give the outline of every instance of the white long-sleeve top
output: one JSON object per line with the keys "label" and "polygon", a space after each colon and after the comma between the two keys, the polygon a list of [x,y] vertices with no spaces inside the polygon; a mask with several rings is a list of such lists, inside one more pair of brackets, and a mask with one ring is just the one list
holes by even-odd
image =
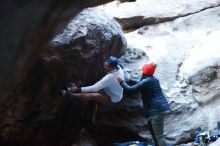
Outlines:
{"label": "white long-sleeve top", "polygon": [[124,80],[124,73],[120,66],[119,69],[116,69],[112,71],[106,75],[100,80],[94,84],[95,85],[85,87],[81,87],[81,92],[97,92],[103,89],[105,93],[109,96],[110,96],[112,102],[115,103],[119,102],[122,99],[123,95],[123,89],[117,80],[117,77],[119,77]]}

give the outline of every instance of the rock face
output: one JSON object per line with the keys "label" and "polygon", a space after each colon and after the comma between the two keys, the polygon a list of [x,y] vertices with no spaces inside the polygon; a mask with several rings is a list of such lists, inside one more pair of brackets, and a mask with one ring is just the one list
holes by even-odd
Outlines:
{"label": "rock face", "polygon": [[[116,21],[97,10],[91,9],[84,11],[75,18],[59,36],[55,37],[48,48],[47,44],[53,35],[60,31],[66,22],[82,8],[106,2],[112,0],[101,1],[97,0],[91,1],[67,1],[52,0],[44,3],[39,2],[27,1],[20,3],[2,2],[0,6],[1,14],[8,17],[1,17],[1,24],[2,28],[0,37],[1,41],[0,48],[1,67],[0,78],[1,87],[0,110],[0,145],[21,146],[49,145],[58,146],[77,144],[85,142],[95,145],[107,145],[113,142],[140,138],[130,130],[122,128],[122,126],[144,135],[146,130],[146,120],[143,116],[142,103],[138,95],[126,95],[122,102],[116,105],[100,106],[97,119],[98,125],[92,125],[81,118],[87,103],[70,98],[61,98],[58,94],[59,89],[66,86],[70,82],[74,82],[78,85],[90,85],[103,76],[102,60],[108,55],[113,54],[119,56],[125,51],[126,45],[123,35]],[[161,0],[138,0],[137,3],[130,3],[120,4],[118,8],[126,7],[126,13],[112,8],[109,14],[119,18],[139,17],[148,20],[169,20],[170,22],[159,24],[163,21],[158,21],[156,25],[146,26],[126,35],[128,42],[128,51],[122,58],[124,67],[135,72],[133,76],[138,77],[139,73],[138,69],[145,61],[152,60],[159,64],[157,70],[156,75],[160,80],[169,101],[172,111],[166,119],[165,130],[167,140],[176,145],[193,141],[196,132],[199,128],[206,129],[212,129],[216,127],[216,121],[220,121],[219,108],[219,64],[220,60],[218,44],[220,15],[219,0],[196,1],[192,0],[170,0],[162,2]],[[138,9],[133,14],[132,9],[138,5]],[[82,127],[86,127],[86,131],[82,131]],[[10,19],[15,18],[16,22]],[[171,20],[166,18],[176,18]],[[133,6],[128,8],[125,6]]]}
{"label": "rock face", "polygon": [[[172,111],[167,120],[165,129],[169,140],[177,143],[184,143],[188,141],[193,141],[195,133],[199,128],[206,129],[210,128],[212,129],[216,127],[216,123],[219,119],[219,115],[216,111],[220,110],[217,104],[219,104],[219,92],[218,88],[219,82],[219,57],[218,53],[219,49],[214,45],[218,42],[215,38],[219,37],[218,33],[219,21],[218,13],[220,12],[220,8],[214,8],[203,12],[183,18],[178,19],[172,22],[142,28],[136,32],[138,35],[140,42],[145,40],[141,49],[145,50],[150,59],[155,60],[159,64],[156,76],[161,80],[165,92],[168,96]],[[131,37],[135,33],[127,35],[129,43]],[[214,25],[210,27],[210,23]],[[135,44],[128,44],[133,46]]]}
{"label": "rock face", "polygon": [[[215,105],[219,103],[219,92],[218,88],[219,80],[219,61],[218,48],[214,45],[218,42],[215,38],[219,36],[217,32],[219,31],[219,22],[220,20],[218,14],[220,10],[219,8],[214,8],[200,13],[177,20],[172,23],[168,23],[164,24],[165,29],[158,32],[160,34],[164,34],[163,37],[155,37],[156,39],[165,41],[161,49],[163,48],[168,51],[163,55],[158,57],[158,61],[161,65],[158,75],[162,81],[170,101],[173,112],[171,114],[167,122],[167,136],[170,140],[174,140],[178,143],[184,143],[187,141],[193,140],[195,133],[199,128],[206,129],[212,129],[216,127],[216,123],[219,119],[219,114],[215,112],[219,110],[218,106]],[[214,25],[210,27],[210,22]],[[160,25],[154,27],[158,29]],[[172,126],[168,124],[172,122]]]}
{"label": "rock face", "polygon": [[[203,0],[205,1],[197,0],[181,0],[177,1],[173,0],[162,1],[158,0],[147,0],[149,1],[141,0],[136,0],[138,1],[134,2],[118,4],[117,1],[114,1],[105,5],[98,6],[99,8],[103,10],[108,14],[114,17],[121,18],[129,18],[139,16],[143,16],[147,18],[151,18],[155,17],[162,18],[168,17],[179,16],[196,12],[206,8],[218,6],[220,2],[219,0]],[[114,11],[111,10],[114,9]]]}
{"label": "rock face", "polygon": [[[67,77],[69,82],[71,81],[76,83],[78,85],[88,85],[95,82],[103,73],[103,60],[109,55],[121,56],[125,52],[126,46],[126,41],[124,37],[119,24],[113,18],[109,17],[99,10],[91,8],[81,12],[77,17],[70,22],[64,32],[60,34],[53,39],[51,43],[51,47],[48,51],[44,58],[50,64],[54,64],[56,62],[65,67],[64,69],[66,74],[65,77]],[[67,65],[70,67],[65,66]],[[46,55],[49,54],[49,56]]]}
{"label": "rock face", "polygon": [[64,1],[60,0],[49,0],[45,2],[32,0],[26,1],[21,1],[11,0],[9,1],[5,0],[1,1],[0,10],[0,19],[1,17],[0,26],[2,29],[0,36],[1,43],[0,44],[0,64],[1,68],[0,77],[0,89],[1,95],[0,102],[4,100],[3,96],[8,93],[21,81],[25,78],[28,72],[44,48],[47,47],[48,43],[51,39],[57,32],[61,31],[68,21],[72,18],[82,9],[86,7],[92,6],[96,6],[99,4],[104,4],[113,0],[94,0],[90,1],[84,0],[68,0]]}
{"label": "rock face", "polygon": [[[67,26],[65,30],[51,41],[50,47],[44,50],[41,54],[41,56],[32,67],[26,79],[17,86],[15,90],[9,94],[1,105],[0,116],[1,114],[0,133],[0,143],[6,145],[32,145],[30,146],[41,145],[54,146],[71,145],[78,137],[82,127],[86,127],[86,123],[81,117],[86,104],[87,103],[70,98],[64,98],[59,96],[59,90],[70,82],[74,82],[78,85],[88,85],[92,84],[98,80],[104,75],[103,70],[103,61],[107,55],[113,55],[120,56],[125,52],[126,46],[126,40],[118,23],[113,18],[109,17],[99,10],[89,8],[78,14]],[[96,130],[101,130],[98,126]],[[93,129],[93,133],[98,132]]]}
{"label": "rock face", "polygon": [[[104,10],[107,13],[115,17],[125,31],[131,31],[135,29],[137,29],[143,26],[155,24],[162,23],[175,20],[176,18],[183,17],[193,14],[194,14],[207,9],[216,7],[220,5],[220,1],[218,0],[203,1],[197,0],[181,0],[177,1],[171,0],[163,1],[155,0],[157,1],[151,0],[147,1],[143,0],[139,0],[136,2],[119,4],[115,1],[103,6],[99,6],[99,8]],[[114,9],[114,11],[111,10]]]}
{"label": "rock face", "polygon": [[218,137],[217,141],[212,144],[209,145],[211,146],[216,146],[220,145],[220,139]]}
{"label": "rock face", "polygon": [[[220,15],[219,1],[173,1],[171,0],[164,3],[148,1],[146,3],[151,3],[152,9],[151,8],[145,13],[130,13],[131,15],[122,12],[127,10],[132,11],[128,7],[132,4],[123,4],[117,8],[118,13],[112,13],[113,17],[123,18],[137,16],[145,16],[146,19],[159,16],[160,18],[171,17],[174,15],[181,16],[172,21],[146,26],[125,35],[128,42],[128,48],[135,48],[143,50],[148,58],[158,63],[156,75],[160,80],[164,91],[168,97],[172,112],[169,115],[166,120],[165,127],[165,131],[167,140],[172,143],[178,144],[192,142],[197,131],[200,128],[204,130],[217,128],[216,122],[220,120],[219,112],[220,94],[219,89],[220,75],[219,77],[220,72],[219,68],[220,60],[218,41],[220,29],[219,23],[220,21],[219,13]],[[162,9],[156,13],[151,11],[158,7],[167,9],[167,12]],[[137,61],[135,66],[141,66],[142,62]],[[134,61],[127,65],[129,68],[134,62]],[[177,6],[182,9],[173,10]],[[182,16],[188,13],[188,16]],[[138,9],[136,12],[143,9]],[[136,6],[142,6],[137,4]]]}

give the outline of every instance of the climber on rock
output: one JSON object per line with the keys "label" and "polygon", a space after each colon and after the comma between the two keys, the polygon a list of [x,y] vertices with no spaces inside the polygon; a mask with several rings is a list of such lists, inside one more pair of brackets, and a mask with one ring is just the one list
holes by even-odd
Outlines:
{"label": "climber on rock", "polygon": [[[121,100],[123,96],[123,88],[122,88],[117,80],[117,78],[121,78],[124,79],[124,73],[120,66],[119,67],[118,58],[114,56],[110,56],[108,57],[107,57],[103,65],[104,65],[105,72],[107,73],[104,77],[93,85],[91,86],[81,87],[73,86],[67,89],[68,90],[63,90],[61,91],[63,96],[72,96],[83,100],[90,101],[97,101],[102,104],[116,103],[121,101]],[[96,111],[93,113],[92,118],[93,123],[95,120],[97,108],[97,103],[96,106]]]}
{"label": "climber on rock", "polygon": [[142,95],[143,104],[144,108],[145,116],[148,120],[148,127],[152,136],[155,146],[167,146],[166,142],[165,141],[163,131],[164,127],[163,122],[164,124],[164,118],[167,112],[169,112],[170,108],[166,98],[165,97],[163,93],[158,79],[153,76],[154,73],[156,68],[156,64],[155,64],[151,62],[151,63],[144,64],[141,70],[142,70],[142,77],[140,81],[132,80],[134,79],[129,79],[128,83],[133,85],[129,86],[123,79],[124,78],[117,78],[117,79],[120,84],[125,90],[126,91],[135,92],[140,91]]}

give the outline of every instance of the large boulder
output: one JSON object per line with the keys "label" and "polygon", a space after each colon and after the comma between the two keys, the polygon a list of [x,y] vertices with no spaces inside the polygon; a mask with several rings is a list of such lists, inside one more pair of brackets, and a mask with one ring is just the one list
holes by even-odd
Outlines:
{"label": "large boulder", "polygon": [[[81,118],[85,107],[87,103],[71,98],[64,98],[59,96],[59,90],[64,87],[70,82],[74,82],[78,85],[90,85],[96,82],[104,75],[103,68],[103,62],[106,56],[111,55],[120,56],[125,52],[126,46],[126,41],[122,31],[118,23],[113,18],[108,16],[104,12],[92,8],[88,8],[79,13],[76,17],[72,19],[63,32],[58,35],[51,41],[50,46],[41,53],[41,56],[32,67],[27,77],[6,98],[6,100],[1,105],[0,116],[1,114],[0,133],[1,144],[20,145],[33,145],[52,145],[54,146],[69,145],[73,144],[79,136],[82,127],[86,127],[86,122]],[[113,133],[108,133],[110,138]],[[98,126],[96,130],[101,130]],[[106,135],[99,135],[102,137]]]}
{"label": "large boulder", "polygon": [[92,1],[84,0],[68,0],[64,1],[60,0],[34,1],[36,0],[22,1],[12,0],[8,1],[6,0],[2,0],[0,7],[0,27],[2,28],[0,36],[1,43],[0,44],[0,64],[1,68],[0,77],[0,89],[1,95],[0,102],[5,99],[4,95],[8,93],[24,79],[32,66],[39,56],[42,51],[46,47],[53,36],[58,32],[60,32],[69,21],[72,18],[82,9],[91,6],[96,6],[100,4],[104,4],[113,0],[90,0]]}
{"label": "large boulder", "polygon": [[124,53],[126,49],[126,41],[124,37],[120,25],[113,18],[108,16],[100,10],[92,8],[88,8],[79,14],[69,23],[64,31],[53,39],[51,43],[51,48],[49,48],[43,58],[47,63],[48,66],[56,64],[55,68],[62,67],[64,71],[63,77],[67,78],[67,82],[74,82],[78,85],[89,85],[93,83],[99,79],[103,74],[103,62],[105,58],[109,55],[114,55],[118,57]]}

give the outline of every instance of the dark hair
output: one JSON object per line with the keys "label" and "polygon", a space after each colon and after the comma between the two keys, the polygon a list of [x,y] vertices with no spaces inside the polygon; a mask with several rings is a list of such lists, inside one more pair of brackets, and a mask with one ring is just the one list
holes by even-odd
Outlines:
{"label": "dark hair", "polygon": [[117,57],[113,56],[108,56],[106,59],[106,61],[114,67],[117,68],[119,64],[118,59]]}

